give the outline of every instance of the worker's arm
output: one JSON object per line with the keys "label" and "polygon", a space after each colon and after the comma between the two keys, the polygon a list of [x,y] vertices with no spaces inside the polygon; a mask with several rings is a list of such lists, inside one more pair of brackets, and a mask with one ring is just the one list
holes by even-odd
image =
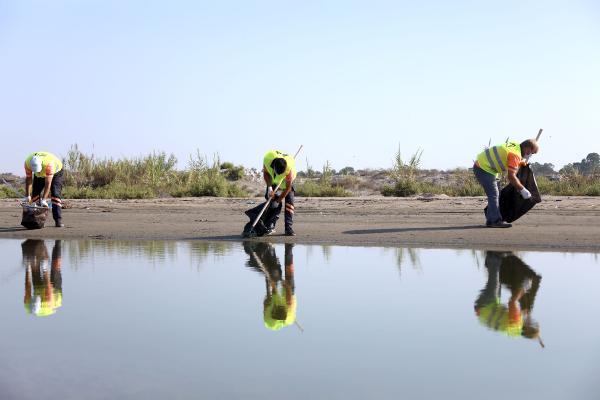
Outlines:
{"label": "worker's arm", "polygon": [[42,200],[47,199],[50,197],[50,193],[51,185],[53,179],[53,175],[47,175],[45,178],[45,183],[43,195]]}
{"label": "worker's arm", "polygon": [[272,180],[270,175],[267,171],[266,168],[263,167],[263,176],[264,180],[268,186],[271,186],[272,184]]}
{"label": "worker's arm", "polygon": [[519,180],[516,175],[517,171],[515,170],[509,169],[508,172],[508,179],[511,184],[519,191],[521,191],[524,187]]}
{"label": "worker's arm", "polygon": [[520,167],[523,160],[521,156],[513,152],[509,152],[507,158],[508,179],[513,186],[519,191],[523,190],[523,186],[520,182],[516,175]]}
{"label": "worker's arm", "polygon": [[32,184],[33,180],[32,176],[28,176],[26,177],[25,186],[25,195],[30,198],[32,194]]}
{"label": "worker's arm", "polygon": [[285,181],[286,179],[286,188],[281,194],[277,200],[278,201],[280,202],[291,192],[292,188],[292,181],[293,183],[292,176],[292,172],[291,172],[286,176]]}

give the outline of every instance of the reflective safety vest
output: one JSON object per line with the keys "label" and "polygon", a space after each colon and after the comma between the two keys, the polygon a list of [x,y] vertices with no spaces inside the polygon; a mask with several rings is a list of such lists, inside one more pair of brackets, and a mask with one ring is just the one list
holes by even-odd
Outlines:
{"label": "reflective safety vest", "polygon": [[63,166],[62,161],[56,156],[51,153],[42,151],[33,153],[28,156],[25,161],[25,167],[26,175],[29,176],[32,174],[31,163],[31,159],[35,156],[39,156],[42,160],[42,168],[40,172],[33,174],[39,178],[43,178],[49,175],[53,175],[57,173],[62,170]]}
{"label": "reflective safety vest", "polygon": [[[271,330],[279,330],[294,323],[296,319],[296,309],[297,305],[296,300],[296,296],[292,294],[290,304],[287,303],[286,299],[287,289],[283,288],[283,293],[274,292],[269,303],[265,305],[263,315],[265,327]],[[274,315],[274,310],[276,309],[285,310],[285,319],[277,319]]]}
{"label": "reflective safety vest", "polygon": [[502,304],[496,303],[492,303],[480,308],[478,318],[481,324],[493,330],[501,332],[511,337],[517,337],[521,336],[523,325],[523,320],[521,315],[515,320],[510,320],[508,307]]}
{"label": "reflective safety vest", "polygon": [[[280,188],[285,190],[287,187],[285,179],[290,173],[292,174],[291,178],[292,182],[296,177],[295,159],[291,156],[278,150],[270,150],[264,155],[263,165],[265,169],[270,176],[272,180],[272,185],[277,185],[282,181]],[[275,158],[285,158],[287,165],[286,169],[284,173],[279,175],[275,175],[275,172],[271,166],[271,164]]]}
{"label": "reflective safety vest", "polygon": [[477,156],[477,162],[480,168],[489,173],[495,175],[506,172],[508,169],[508,157],[509,151],[521,157],[520,143],[513,141],[508,141],[506,143],[488,148]]}
{"label": "reflective safety vest", "polygon": [[36,288],[32,299],[25,299],[24,306],[27,313],[40,317],[48,316],[54,314],[62,305],[62,291],[52,288],[52,293],[49,297],[45,289],[39,289]]}

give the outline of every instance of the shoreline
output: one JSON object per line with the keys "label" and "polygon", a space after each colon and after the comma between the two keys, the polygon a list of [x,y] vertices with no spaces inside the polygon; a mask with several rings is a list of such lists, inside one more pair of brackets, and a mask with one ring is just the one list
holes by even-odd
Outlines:
{"label": "shoreline", "polygon": [[377,196],[342,198],[297,198],[295,203],[297,212],[294,218],[295,237],[283,237],[283,214],[278,222],[276,235],[254,239],[243,239],[240,234],[247,218],[242,212],[261,202],[262,198],[171,198],[147,200],[69,200],[71,207],[64,210],[65,228],[55,228],[51,217],[43,230],[26,230],[20,226],[21,209],[12,198],[0,200],[0,238],[26,239],[121,240],[141,241],[152,240],[192,240],[240,242],[244,240],[258,240],[276,243],[290,242],[309,245],[468,249],[577,252],[600,252],[600,197],[582,197],[545,196],[542,202],[508,229],[493,229],[484,227],[482,210],[486,203],[483,197],[462,197],[396,198]]}

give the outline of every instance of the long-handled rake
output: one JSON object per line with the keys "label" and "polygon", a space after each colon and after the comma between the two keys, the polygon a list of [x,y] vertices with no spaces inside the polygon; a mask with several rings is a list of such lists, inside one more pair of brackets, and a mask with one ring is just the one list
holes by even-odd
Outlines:
{"label": "long-handled rake", "polygon": [[[251,237],[256,236],[255,227],[258,222],[269,205],[273,197],[274,196],[269,196],[263,207],[258,215],[254,221],[247,235]],[[283,182],[283,178],[272,192],[275,194]],[[294,156],[294,160],[300,152],[303,147],[303,145],[301,145],[297,151]]]}

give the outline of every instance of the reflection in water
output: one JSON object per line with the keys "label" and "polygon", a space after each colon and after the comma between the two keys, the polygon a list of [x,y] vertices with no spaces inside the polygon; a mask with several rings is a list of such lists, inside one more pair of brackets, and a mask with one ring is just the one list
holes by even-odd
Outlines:
{"label": "reflection in water", "polygon": [[88,260],[96,258],[102,258],[108,255],[115,255],[120,257],[129,256],[143,257],[150,260],[159,262],[174,258],[177,251],[177,242],[173,241],[156,240],[140,241],[108,240],[86,240],[84,241],[69,241],[65,250],[70,259],[70,266],[75,267],[82,263],[84,264]]}
{"label": "reflection in water", "polygon": [[48,252],[45,244],[43,240],[36,240],[28,239],[21,244],[22,250],[23,263],[26,269],[25,278],[25,286],[24,305],[27,312],[36,316],[41,317],[54,314],[58,308],[62,306],[62,289],[61,266],[62,261],[61,250],[61,241],[56,239],[52,252],[52,257],[50,267],[48,269]]}
{"label": "reflection in water", "polygon": [[74,268],[96,258],[103,258],[107,256],[128,257],[132,256],[146,259],[154,263],[164,263],[169,260],[174,260],[183,254],[198,264],[211,257],[226,255],[232,251],[234,244],[230,242],[181,241],[149,240],[145,241],[109,240],[86,240],[84,241],[66,241],[65,252],[70,258],[69,266]]}
{"label": "reflection in water", "polygon": [[[488,273],[488,280],[475,302],[475,312],[482,324],[493,330],[502,332],[511,337],[523,337],[531,339],[538,339],[539,343],[544,346],[541,340],[539,325],[532,319],[531,315],[536,295],[540,285],[541,277],[518,257],[510,252],[487,251],[484,263]],[[503,285],[510,290],[510,297],[505,305],[501,299],[501,289]]]}
{"label": "reflection in water", "polygon": [[266,293],[263,305],[263,314],[265,326],[269,329],[274,330],[278,330],[286,326],[296,323],[296,302],[294,280],[293,244],[289,243],[285,243],[284,264],[284,275],[282,279],[281,264],[275,252],[275,248],[269,243],[259,242],[244,242],[244,250],[250,256],[246,266],[261,272],[265,275]]}

